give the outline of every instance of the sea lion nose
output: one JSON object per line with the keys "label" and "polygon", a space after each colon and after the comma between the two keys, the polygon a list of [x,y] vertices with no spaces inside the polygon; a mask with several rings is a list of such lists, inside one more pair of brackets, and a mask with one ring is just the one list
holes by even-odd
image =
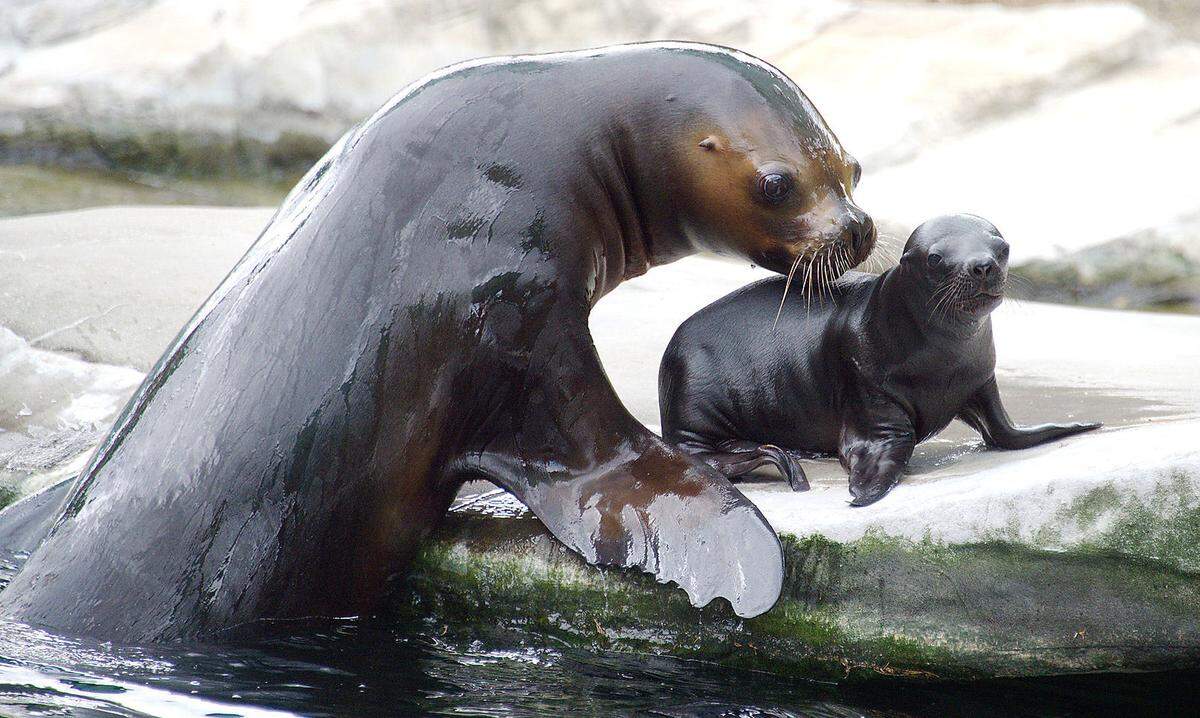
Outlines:
{"label": "sea lion nose", "polygon": [[969,264],[969,272],[980,281],[987,281],[997,274],[998,270],[998,263],[992,258],[989,257],[972,260]]}
{"label": "sea lion nose", "polygon": [[876,229],[872,217],[857,207],[852,207],[850,211],[850,217],[849,236],[852,249],[857,256],[864,258],[873,249],[876,236]]}

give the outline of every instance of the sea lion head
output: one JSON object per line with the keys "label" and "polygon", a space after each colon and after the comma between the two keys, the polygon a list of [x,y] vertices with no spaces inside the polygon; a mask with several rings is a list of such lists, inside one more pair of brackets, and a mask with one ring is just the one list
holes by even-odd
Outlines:
{"label": "sea lion head", "polygon": [[705,80],[676,152],[682,157],[681,226],[694,247],[740,256],[780,274],[808,264],[815,265],[814,275],[830,280],[864,260],[873,249],[876,235],[872,219],[851,198],[862,171],[860,164],[848,154],[804,93],[778,69],[738,52],[718,61]]}
{"label": "sea lion head", "polygon": [[976,323],[987,317],[1002,302],[1008,277],[1009,246],[996,227],[982,217],[966,214],[940,216],[927,221],[913,231],[906,244],[900,266],[916,283],[934,321],[957,323]]}

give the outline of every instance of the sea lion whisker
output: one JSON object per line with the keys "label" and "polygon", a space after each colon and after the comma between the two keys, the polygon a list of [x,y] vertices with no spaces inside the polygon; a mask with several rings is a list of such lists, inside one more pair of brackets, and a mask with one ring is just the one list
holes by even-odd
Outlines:
{"label": "sea lion whisker", "polygon": [[930,294],[927,303],[931,308],[935,307],[948,292],[952,291],[953,283],[949,281],[947,281],[938,285]]}
{"label": "sea lion whisker", "polygon": [[827,294],[831,302],[833,301],[833,286],[838,275],[835,270],[835,258],[836,252],[835,252],[826,257],[826,278],[827,276],[826,286]]}
{"label": "sea lion whisker", "polygon": [[796,258],[791,267],[788,274],[784,289],[777,312],[772,325],[772,332],[777,325],[795,272],[799,264],[803,257],[803,254],[799,254]]}
{"label": "sea lion whisker", "polygon": [[1023,299],[1033,292],[1033,282],[1028,278],[1010,271],[1007,276],[1001,288],[1006,298],[1011,297],[1014,299]]}
{"label": "sea lion whisker", "polygon": [[960,290],[960,276],[954,275],[942,283],[931,296],[931,300],[935,300],[930,311],[930,318],[937,319],[943,317],[948,314],[949,308],[955,304]]}
{"label": "sea lion whisker", "polygon": [[944,305],[942,318],[947,317],[951,308],[961,305],[963,298],[963,283],[961,275],[956,275],[953,284],[953,291],[949,294],[950,300]]}
{"label": "sea lion whisker", "polygon": [[814,267],[815,257],[807,265],[803,281],[806,300],[806,314],[811,314],[812,288],[812,275]]}
{"label": "sea lion whisker", "polygon": [[822,276],[821,283],[822,297],[827,296],[832,302],[832,293],[831,289],[832,279],[832,269],[830,263],[830,254],[827,252],[823,254],[821,269]]}
{"label": "sea lion whisker", "polygon": [[894,236],[879,234],[877,233],[875,243],[876,247],[890,250],[899,249],[902,245],[902,240]]}
{"label": "sea lion whisker", "polygon": [[953,301],[947,304],[944,311],[943,318],[947,317],[951,308],[963,309],[965,305],[968,295],[967,289],[970,283],[965,274],[960,273],[956,278],[955,283],[955,290],[953,294]]}
{"label": "sea lion whisker", "polygon": [[824,273],[824,254],[820,254],[815,259],[816,265],[814,268],[815,275],[814,280],[814,288],[818,304],[822,303],[824,294],[824,286],[825,282]]}

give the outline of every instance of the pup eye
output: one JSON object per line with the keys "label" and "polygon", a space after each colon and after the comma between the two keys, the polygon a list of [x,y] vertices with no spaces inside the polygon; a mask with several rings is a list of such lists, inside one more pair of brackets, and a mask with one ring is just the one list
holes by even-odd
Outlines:
{"label": "pup eye", "polygon": [[758,187],[761,194],[766,201],[773,204],[779,203],[786,199],[793,189],[793,181],[789,176],[777,173],[763,175],[758,182]]}
{"label": "pup eye", "polygon": [[941,265],[943,259],[941,255],[934,253],[930,253],[927,260],[930,267],[937,267]]}

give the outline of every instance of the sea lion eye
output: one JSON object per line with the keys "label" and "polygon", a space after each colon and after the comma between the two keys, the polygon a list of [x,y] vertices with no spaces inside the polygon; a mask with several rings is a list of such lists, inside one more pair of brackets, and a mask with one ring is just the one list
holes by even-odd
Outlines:
{"label": "sea lion eye", "polygon": [[930,267],[937,267],[941,265],[943,259],[941,255],[934,253],[928,254],[927,262]]}
{"label": "sea lion eye", "polygon": [[791,192],[793,185],[792,179],[788,175],[775,173],[760,176],[758,183],[759,190],[765,200],[770,203],[775,204],[779,203],[786,199]]}

